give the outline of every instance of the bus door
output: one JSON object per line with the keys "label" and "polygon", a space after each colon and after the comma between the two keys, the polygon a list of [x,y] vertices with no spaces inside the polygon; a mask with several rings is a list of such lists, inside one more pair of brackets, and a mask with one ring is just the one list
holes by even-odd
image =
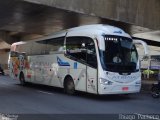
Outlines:
{"label": "bus door", "polygon": [[93,39],[92,42],[90,42],[87,46],[87,92],[92,93],[97,93],[97,83],[98,85],[97,80],[97,58],[96,51]]}
{"label": "bus door", "polygon": [[76,90],[85,91],[86,93],[87,89],[87,84],[86,79],[87,79],[86,75],[87,71],[86,72],[87,67],[86,54],[87,51],[86,48],[85,44],[86,46],[87,38],[85,37],[67,37],[66,42],[66,55],[72,60],[74,61],[70,62],[71,67],[73,65],[69,71],[69,73],[72,77],[74,81]]}
{"label": "bus door", "polygon": [[[75,78],[75,86],[76,90],[84,91],[92,93],[97,93],[97,60],[95,47],[94,42],[91,38],[87,37],[67,37],[66,42],[66,52],[67,56],[74,60],[74,64],[73,69],[70,69],[70,74],[72,75],[73,79]],[[77,81],[76,79],[77,77],[78,79]]]}

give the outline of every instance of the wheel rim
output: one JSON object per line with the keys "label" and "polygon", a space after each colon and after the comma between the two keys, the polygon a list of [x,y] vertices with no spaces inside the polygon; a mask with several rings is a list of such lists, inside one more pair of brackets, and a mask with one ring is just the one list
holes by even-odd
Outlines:
{"label": "wheel rim", "polygon": [[67,87],[68,90],[71,91],[69,90],[74,90],[74,87],[73,82],[68,82]]}

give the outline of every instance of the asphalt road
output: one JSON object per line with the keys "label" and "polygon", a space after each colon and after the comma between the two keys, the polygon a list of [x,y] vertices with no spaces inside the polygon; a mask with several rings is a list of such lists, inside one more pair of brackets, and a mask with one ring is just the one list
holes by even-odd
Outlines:
{"label": "asphalt road", "polygon": [[19,84],[19,81],[13,80],[7,76],[0,76],[0,114],[86,114],[120,114],[118,113],[125,114],[159,114],[160,112],[160,99],[155,99],[151,97],[149,93],[143,93],[133,94],[128,96],[120,95],[97,96],[96,95],[88,94],[80,92],[73,96],[67,95],[63,93],[63,89],[59,89],[57,88],[39,85],[30,84],[24,87]]}

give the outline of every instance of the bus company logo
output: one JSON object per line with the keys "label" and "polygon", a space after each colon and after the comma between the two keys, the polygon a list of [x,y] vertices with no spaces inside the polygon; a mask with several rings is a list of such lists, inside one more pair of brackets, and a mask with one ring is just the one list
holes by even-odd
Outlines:
{"label": "bus company logo", "polygon": [[133,76],[131,76],[127,75],[129,76],[124,75],[120,76],[116,75],[118,76],[114,76],[113,75],[112,80],[134,80],[138,78],[139,77]]}
{"label": "bus company logo", "polygon": [[112,33],[122,34],[122,31],[120,30],[119,31],[115,31]]}
{"label": "bus company logo", "polygon": [[58,57],[57,58],[57,62],[59,66],[70,66],[70,64],[69,63],[62,60]]}
{"label": "bus company logo", "polygon": [[130,74],[126,73],[122,73],[122,75],[126,75],[126,76]]}

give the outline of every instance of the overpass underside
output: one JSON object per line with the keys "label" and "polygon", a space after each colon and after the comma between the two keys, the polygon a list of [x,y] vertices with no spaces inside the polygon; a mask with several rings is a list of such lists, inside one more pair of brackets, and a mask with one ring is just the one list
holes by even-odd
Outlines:
{"label": "overpass underside", "polygon": [[3,1],[0,1],[0,40],[8,43],[12,43],[16,41],[25,40],[31,38],[38,37],[41,35],[45,35],[50,33],[77,26],[87,24],[93,24],[100,23],[114,25],[120,27],[130,34],[145,32],[156,30],[160,30],[160,17],[159,13],[160,9],[160,1],[158,0],[143,0],[7,0]]}
{"label": "overpass underside", "polygon": [[[4,0],[0,2],[0,51],[3,53],[8,51],[11,43],[18,41],[28,40],[43,36],[55,32],[65,29],[82,25],[89,24],[98,24],[96,23],[108,24],[120,27],[132,35],[138,33],[151,32],[155,30],[160,30],[160,1],[158,0],[99,0]],[[155,35],[160,36],[160,31]]]}
{"label": "overpass underside", "polygon": [[159,16],[160,8],[160,1],[158,0],[113,0],[24,0],[32,3],[41,4],[45,5],[62,9],[67,10],[78,13],[86,14],[88,15],[97,16],[102,18],[114,20],[132,24],[145,27],[148,28],[156,29],[160,29],[160,23],[159,25],[160,19],[160,14]]}

